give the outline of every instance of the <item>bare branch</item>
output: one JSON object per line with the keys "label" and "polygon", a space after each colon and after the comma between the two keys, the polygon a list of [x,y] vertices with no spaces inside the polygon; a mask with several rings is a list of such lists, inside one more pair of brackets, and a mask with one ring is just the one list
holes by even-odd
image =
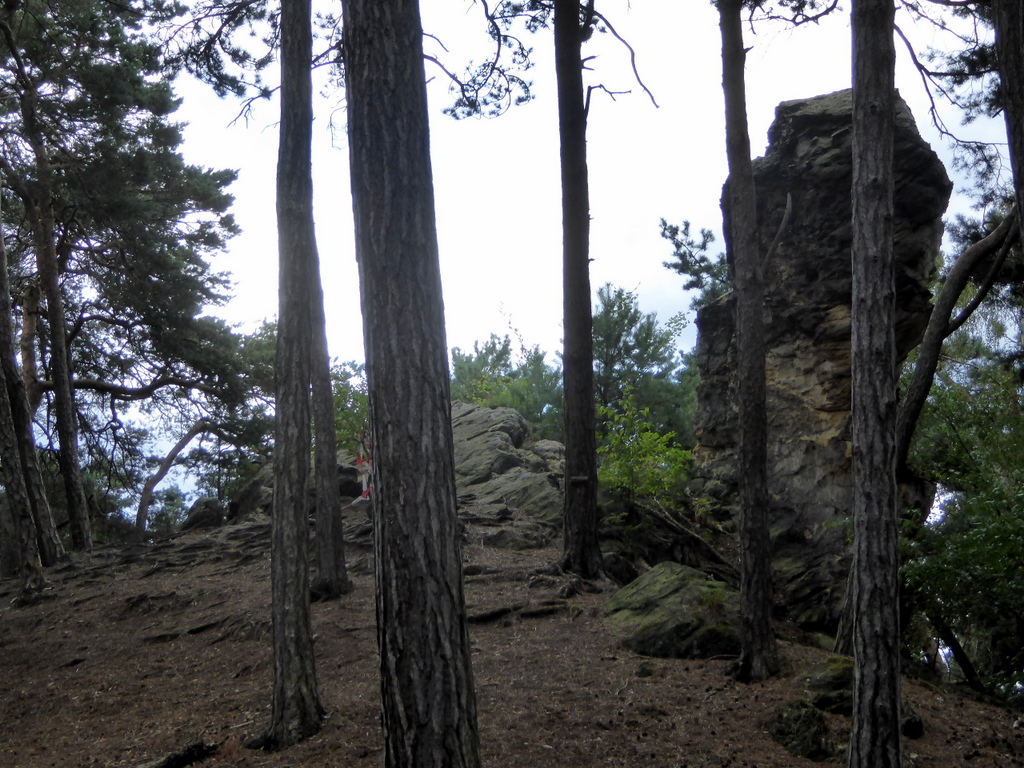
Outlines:
{"label": "bare branch", "polygon": [[626,47],[630,54],[631,65],[635,78],[640,86],[649,97],[655,107],[659,108],[657,101],[648,87],[643,82],[639,74],[636,61],[636,54],[635,50],[615,29],[605,16],[599,12],[594,10],[591,5],[590,10],[594,16],[602,22],[616,39]]}

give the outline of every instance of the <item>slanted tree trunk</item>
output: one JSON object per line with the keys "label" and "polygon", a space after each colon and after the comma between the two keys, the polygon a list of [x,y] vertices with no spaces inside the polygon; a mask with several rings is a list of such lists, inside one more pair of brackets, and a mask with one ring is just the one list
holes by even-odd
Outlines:
{"label": "slanted tree trunk", "polygon": [[741,20],[742,0],[719,0],[726,117],[726,137],[729,172],[726,195],[728,218],[726,232],[735,278],[739,442],[742,633],[742,653],[736,677],[747,682],[759,681],[778,672],[778,660],[772,624],[773,586],[767,479],[767,427],[763,301],[764,290],[757,224],[756,197],[751,160],[746,108],[744,68],[745,62]]}
{"label": "slanted tree trunk", "polygon": [[[989,235],[966,249],[947,272],[935,301],[926,329],[917,353],[917,360],[911,381],[899,405],[897,419],[896,444],[897,448],[896,461],[897,470],[902,471],[907,460],[914,431],[928,396],[940,358],[943,342],[956,329],[951,326],[951,314],[968,283],[985,261],[1014,242],[1018,216],[1016,207]],[[972,307],[979,302],[973,301]]]}
{"label": "slanted tree trunk", "polygon": [[[312,341],[312,388],[315,456],[316,500],[316,576],[312,589],[319,598],[333,598],[351,591],[352,585],[347,575],[344,553],[343,525],[337,461],[337,440],[323,293],[316,249],[312,254],[315,260],[310,266],[310,301]],[[308,212],[312,217],[312,206]]]}
{"label": "slanted tree trunk", "polygon": [[592,314],[589,269],[589,240],[590,224],[588,171],[586,151],[586,120],[581,51],[585,29],[581,24],[579,0],[554,0],[554,36],[558,103],[562,198],[563,264],[563,376],[566,456],[563,519],[564,541],[562,567],[585,578],[597,576],[603,566],[598,540],[596,426],[594,394]]}
{"label": "slanted tree trunk", "polygon": [[204,418],[200,418],[179,440],[171,449],[164,458],[153,475],[148,478],[143,488],[136,516],[135,526],[138,537],[142,538],[145,533],[148,516],[148,510],[151,503],[156,485],[167,475],[176,459],[192,440],[197,436],[210,428],[210,422]]}
{"label": "slanted tree trunk", "polygon": [[459,768],[480,766],[476,709],[464,602],[456,501],[448,367],[434,206],[420,16],[417,0],[343,0],[351,176],[373,451],[372,473],[378,638],[381,673],[384,765],[390,768]]}
{"label": "slanted tree trunk", "polygon": [[897,486],[895,474],[897,370],[895,339],[895,278],[893,244],[894,15],[894,0],[854,0],[852,8],[854,102],[853,106],[852,261],[852,405],[854,481],[853,646],[855,660],[853,721],[848,762],[851,768],[896,768],[901,765],[900,740],[900,667],[899,663]]}
{"label": "slanted tree trunk", "polygon": [[310,470],[310,437],[311,313],[309,309],[310,249],[315,248],[312,225],[311,132],[311,0],[283,0],[281,14],[281,54],[282,74],[280,139],[277,174],[277,202],[279,253],[279,308],[275,376],[276,398],[272,543],[272,595],[274,678],[272,720],[262,745],[272,749],[284,748],[319,731],[323,715],[317,687],[310,609],[307,492]]}
{"label": "slanted tree trunk", "polygon": [[[992,0],[992,13],[1000,79],[1000,93],[1006,124],[1015,195],[1019,208],[1024,200],[1024,9],[1020,0]],[[1018,227],[1024,243],[1024,216],[1018,216]]]}

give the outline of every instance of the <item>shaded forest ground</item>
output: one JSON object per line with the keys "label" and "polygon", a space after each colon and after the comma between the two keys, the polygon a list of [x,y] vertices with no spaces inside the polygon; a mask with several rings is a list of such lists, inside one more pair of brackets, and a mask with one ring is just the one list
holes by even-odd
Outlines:
{"label": "shaded forest ground", "polygon": [[[200,766],[378,766],[382,764],[372,583],[365,544],[350,551],[356,589],[343,599],[314,605],[319,681],[328,716],[321,734],[284,752],[269,754],[245,749],[243,743],[268,725],[272,681],[270,603],[269,521],[264,520],[212,531],[189,533],[147,546],[106,547],[47,573],[51,586],[33,605],[19,605],[15,583],[0,581],[0,767],[13,768],[158,765],[161,759],[201,743],[209,748]],[[787,676],[761,685],[741,686],[725,675],[729,661],[645,660],[618,647],[600,616],[607,592],[560,598],[566,579],[543,572],[558,554],[551,549],[517,553],[481,546],[472,527],[464,554],[484,764],[506,768],[623,766],[793,768],[813,763],[791,755],[769,738],[764,725],[782,701],[804,696],[800,673],[828,655],[819,650],[784,641]],[[906,683],[905,693],[924,720],[925,736],[904,743],[908,766],[1024,766],[1024,729],[1014,727],[1015,713],[975,701],[957,691]],[[833,738],[842,744],[850,727],[847,717],[828,716]]]}

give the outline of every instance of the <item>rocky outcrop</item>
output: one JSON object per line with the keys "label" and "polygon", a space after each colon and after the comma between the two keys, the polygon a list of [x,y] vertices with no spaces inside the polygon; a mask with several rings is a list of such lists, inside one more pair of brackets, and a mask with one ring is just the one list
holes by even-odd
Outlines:
{"label": "rocky outcrop", "polygon": [[[488,407],[457,402],[452,405],[452,423],[457,496],[460,519],[489,530],[482,534],[489,545],[509,549],[524,549],[548,545],[559,532],[562,509],[561,479],[564,468],[564,446],[552,440],[529,441],[528,424],[515,409]],[[231,502],[228,519],[234,523],[270,514],[273,501],[273,466],[268,463],[256,473]],[[341,493],[346,502],[360,495],[362,489],[358,469],[353,458],[339,453],[339,483]],[[346,538],[369,549],[371,528],[367,523],[368,505],[354,505],[357,514],[347,514]],[[311,487],[308,505],[311,515],[316,507]]]}
{"label": "rocky outcrop", "polygon": [[[806,628],[832,630],[843,602],[849,562],[846,525],[852,510],[850,407],[851,202],[852,160],[851,93],[844,91],[811,99],[785,102],[777,108],[766,155],[754,163],[762,253],[779,231],[789,195],[792,210],[771,261],[765,267],[766,297],[764,320],[768,347],[766,365],[769,417],[769,470],[772,533],[775,545],[776,585],[788,607],[790,617]],[[929,283],[933,275],[951,184],[939,159],[920,136],[908,107],[899,99],[896,122],[894,247],[897,261],[898,353],[904,357],[920,340],[930,309]],[[728,298],[699,312],[696,359],[701,375],[696,422],[695,474],[699,489],[716,500],[722,509],[735,513],[737,422],[733,385],[734,337],[732,301]]]}
{"label": "rocky outcrop", "polygon": [[564,447],[555,441],[545,440],[528,443],[528,425],[518,412],[510,408],[480,406],[458,402],[452,405],[452,424],[455,449],[455,469],[460,517],[468,522],[496,528],[487,541],[492,545],[516,550],[546,545],[559,530],[562,511],[561,479],[564,471]]}

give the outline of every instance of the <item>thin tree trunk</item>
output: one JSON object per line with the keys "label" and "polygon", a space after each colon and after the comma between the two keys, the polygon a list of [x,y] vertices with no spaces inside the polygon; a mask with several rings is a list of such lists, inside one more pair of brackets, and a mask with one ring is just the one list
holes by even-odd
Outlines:
{"label": "thin tree trunk", "polygon": [[36,233],[36,261],[46,302],[50,354],[49,359],[53,389],[56,423],[59,442],[58,462],[64,485],[68,511],[72,547],[79,551],[90,551],[92,546],[88,509],[81,475],[77,435],[77,413],[72,386],[70,359],[66,339],[67,332],[54,237],[53,213],[50,201],[42,202],[32,218]]}
{"label": "thin tree trunk", "polygon": [[135,526],[137,535],[141,538],[145,533],[148,515],[148,511],[156,485],[166,477],[174,462],[189,443],[198,435],[209,429],[210,424],[207,419],[201,418],[189,429],[170,450],[161,462],[154,474],[148,478],[143,488],[136,516]]}
{"label": "thin tree trunk", "polygon": [[276,396],[272,546],[272,607],[274,638],[274,686],[271,724],[263,745],[273,749],[284,748],[318,732],[324,712],[318,694],[313,644],[309,584],[307,490],[310,471],[310,410],[309,403],[311,327],[309,305],[309,250],[315,247],[309,212],[312,203],[311,156],[311,0],[283,0],[281,16],[281,127],[277,174],[277,205],[279,248],[279,312],[275,374]]}
{"label": "thin tree trunk", "polygon": [[19,340],[19,347],[22,366],[21,376],[31,415],[34,416],[42,401],[43,391],[39,376],[36,349],[39,337],[39,317],[41,313],[41,295],[38,285],[33,282],[28,284],[22,294],[22,322]]}
{"label": "thin tree trunk", "polygon": [[852,354],[853,374],[852,397],[854,493],[853,647],[855,660],[853,724],[850,737],[849,764],[852,768],[898,768],[901,764],[900,739],[900,666],[899,662],[897,485],[895,476],[897,369],[895,342],[895,276],[892,240],[893,236],[894,8],[893,0],[854,0],[852,8],[854,105],[853,110],[853,147]]}
{"label": "thin tree trunk", "polygon": [[558,101],[562,196],[564,345],[563,354],[566,460],[563,517],[564,541],[562,567],[585,578],[595,577],[602,571],[602,561],[598,539],[596,429],[594,394],[592,315],[589,267],[589,243],[590,223],[588,169],[586,151],[586,119],[581,52],[583,37],[578,0],[554,0],[554,36]]}
{"label": "thin tree trunk", "polygon": [[19,191],[24,201],[33,232],[37,266],[42,292],[46,299],[49,330],[51,376],[53,383],[59,450],[58,459],[65,488],[73,548],[82,551],[90,550],[92,546],[87,505],[80,470],[77,440],[77,416],[71,381],[71,362],[67,347],[67,332],[56,247],[53,202],[53,168],[38,119],[36,83],[25,69],[8,23],[11,7],[4,10],[0,31],[18,67],[19,101],[26,138],[32,148],[37,179],[33,188]]}
{"label": "thin tree trunk", "polygon": [[960,668],[966,683],[974,690],[982,693],[986,690],[971,659],[966,652],[955,633],[945,620],[933,610],[925,615],[944,645],[949,648],[954,660]]}
{"label": "thin tree trunk", "polygon": [[917,360],[911,382],[899,405],[896,436],[897,450],[896,460],[897,470],[902,469],[907,459],[914,431],[930,390],[938,364],[943,343],[950,333],[950,317],[963,291],[982,263],[1002,248],[1013,233],[1018,217],[1015,209],[985,238],[967,248],[947,273],[935,302],[921,343],[918,348]]}
{"label": "thin tree trunk", "polygon": [[779,671],[772,621],[773,586],[767,479],[767,428],[763,302],[764,288],[758,239],[756,201],[747,122],[744,72],[745,58],[741,20],[742,0],[719,0],[726,117],[726,136],[729,171],[726,202],[728,210],[727,233],[735,277],[738,421],[740,426],[739,455],[741,511],[740,527],[741,559],[742,651],[737,678],[750,682],[763,680]]}
{"label": "thin tree trunk", "polygon": [[389,768],[474,768],[480,765],[476,708],[464,602],[456,501],[448,367],[434,205],[420,15],[416,0],[344,0],[345,46],[351,175],[371,421],[376,592],[384,738],[384,764]]}
{"label": "thin tree trunk", "polygon": [[346,571],[343,528],[337,458],[337,440],[323,293],[317,257],[314,263],[310,265],[310,301],[312,340],[312,386],[315,457],[316,499],[316,578],[311,589],[320,598],[333,598],[346,593],[353,588]]}

